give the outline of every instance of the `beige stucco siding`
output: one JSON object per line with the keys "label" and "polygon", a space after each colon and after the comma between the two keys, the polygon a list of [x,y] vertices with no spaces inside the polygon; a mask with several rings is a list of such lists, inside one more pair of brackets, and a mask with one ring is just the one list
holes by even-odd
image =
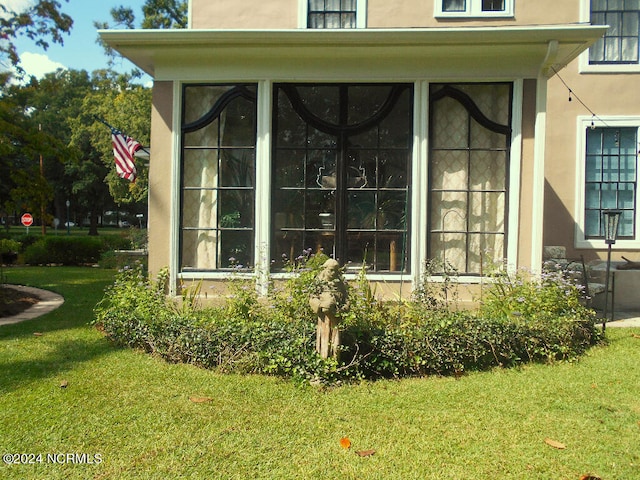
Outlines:
{"label": "beige stucco siding", "polygon": [[161,269],[170,265],[171,227],[170,223],[172,207],[172,162],[173,140],[172,128],[173,102],[173,82],[155,82],[153,89],[153,104],[151,122],[151,151],[149,179],[149,226],[148,230],[149,242],[149,271],[154,276]]}
{"label": "beige stucco siding", "polygon": [[[579,22],[579,2],[560,1],[554,0],[516,1],[513,18],[459,19],[435,18],[435,0],[367,0],[366,24],[368,28],[398,28],[485,25],[521,25],[570,23]],[[298,28],[299,11],[303,2],[299,0],[242,0],[230,1],[192,0],[191,25],[193,29],[289,29]]]}
{"label": "beige stucco siding", "polygon": [[576,186],[577,166],[580,142],[584,142],[584,138],[577,139],[577,117],[592,115],[587,108],[581,104],[579,99],[600,118],[627,116],[639,116],[640,96],[638,76],[633,74],[619,74],[599,75],[578,73],[578,62],[576,61],[560,72],[561,77],[570,87],[574,93],[572,102],[568,102],[569,92],[557,76],[549,80],[548,101],[546,159],[545,216],[544,245],[566,245],[569,256],[578,256],[583,253],[588,260],[604,254],[604,241],[602,250],[585,249],[579,250],[575,249],[574,220],[577,196]]}
{"label": "beige stucco siding", "polygon": [[193,0],[191,14],[191,26],[195,29],[293,29],[298,27],[298,0],[239,0],[229,1]]}

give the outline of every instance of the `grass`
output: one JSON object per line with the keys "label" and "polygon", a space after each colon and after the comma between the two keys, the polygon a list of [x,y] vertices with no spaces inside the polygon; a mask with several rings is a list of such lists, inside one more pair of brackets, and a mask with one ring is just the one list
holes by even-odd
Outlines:
{"label": "grass", "polygon": [[[114,347],[89,325],[93,307],[114,275],[110,270],[56,267],[52,268],[12,268],[5,271],[8,282],[40,286],[63,294],[66,304],[44,317],[0,329],[0,453],[43,453],[43,463],[27,465],[0,465],[0,479],[87,479],[246,478],[471,479],[578,479],[589,472],[609,480],[640,478],[640,396],[640,342],[638,330],[607,328],[609,345],[595,348],[578,362],[470,374],[459,379],[438,377],[377,382],[326,389],[303,387],[272,377],[224,375],[186,365],[169,364],[143,353]],[[45,455],[58,453],[100,454],[100,464],[49,464]],[[561,451],[544,443],[548,437],[567,446]],[[351,451],[341,448],[340,439],[347,435],[352,441]],[[376,454],[361,459],[354,451],[375,449]],[[209,403],[193,403],[189,397],[209,397]]]}

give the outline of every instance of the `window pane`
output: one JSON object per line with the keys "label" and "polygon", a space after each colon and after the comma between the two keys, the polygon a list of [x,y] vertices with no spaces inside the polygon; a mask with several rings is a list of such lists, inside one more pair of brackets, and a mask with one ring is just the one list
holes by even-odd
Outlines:
{"label": "window pane", "polygon": [[633,238],[634,234],[634,222],[632,216],[634,212],[631,210],[625,210],[622,214],[619,221],[618,232],[618,237],[629,237]]}
{"label": "window pane", "polygon": [[275,176],[274,180],[276,188],[283,187],[301,187],[304,185],[305,173],[305,151],[296,149],[288,150],[282,150],[278,150],[273,159],[273,166],[275,170],[279,172],[279,175]]}
{"label": "window pane", "polygon": [[255,172],[254,163],[254,149],[230,149],[228,150],[223,150],[221,156],[221,165],[220,186],[229,187],[252,187],[254,184],[254,176]]}
{"label": "window pane", "polygon": [[406,210],[407,200],[405,192],[379,192],[377,227],[380,230],[404,230],[406,226]]}
{"label": "window pane", "polygon": [[445,12],[464,12],[466,9],[466,0],[443,0],[442,10]]}
{"label": "window pane", "polygon": [[620,184],[618,197],[618,208],[625,209],[633,209],[635,205],[635,190],[633,184]]}
{"label": "window pane", "polygon": [[628,62],[638,62],[638,37],[631,37],[629,38],[623,38],[622,43],[621,60]]}
{"label": "window pane", "polygon": [[585,237],[597,237],[601,236],[600,225],[600,210],[587,210],[585,216]]}
{"label": "window pane", "polygon": [[363,191],[358,191],[350,194],[348,198],[348,228],[355,229],[376,229],[376,217],[377,213],[376,202],[376,196],[375,192]]}
{"label": "window pane", "polygon": [[482,0],[482,11],[504,11],[504,0]]}
{"label": "window pane", "polygon": [[253,231],[224,231],[220,233],[221,239],[220,243],[221,245],[219,268],[248,268],[252,266],[253,250]]}
{"label": "window pane", "polygon": [[594,184],[590,183],[586,185],[586,191],[585,200],[586,208],[591,209],[600,209],[600,193],[599,184]]}
{"label": "window pane", "polygon": [[589,155],[591,156],[587,156],[586,165],[586,171],[585,176],[587,182],[598,182],[602,181],[602,172],[601,157],[599,156]]}

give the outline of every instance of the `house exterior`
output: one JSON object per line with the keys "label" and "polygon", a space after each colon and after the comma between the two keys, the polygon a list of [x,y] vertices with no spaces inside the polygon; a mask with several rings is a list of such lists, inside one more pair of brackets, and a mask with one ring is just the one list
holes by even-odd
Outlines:
{"label": "house exterior", "polygon": [[640,91],[637,87],[640,2],[636,0],[354,0],[238,0],[234,2],[190,0],[188,30],[101,31],[102,38],[154,78],[149,185],[149,265],[152,273],[169,266],[173,288],[190,279],[222,284],[235,271],[259,278],[286,276],[286,265],[305,252],[322,251],[336,258],[354,274],[366,263],[369,278],[392,291],[407,291],[422,278],[428,258],[451,263],[465,284],[479,284],[488,271],[505,261],[509,268],[541,269],[544,245],[564,245],[569,255],[597,259],[606,254],[600,217],[603,209],[617,207],[624,209],[615,255],[638,250],[637,167]]}

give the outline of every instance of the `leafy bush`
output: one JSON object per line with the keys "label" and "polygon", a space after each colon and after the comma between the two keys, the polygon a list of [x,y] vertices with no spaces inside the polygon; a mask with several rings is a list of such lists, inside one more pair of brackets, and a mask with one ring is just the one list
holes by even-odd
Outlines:
{"label": "leafy bush", "polygon": [[24,252],[24,262],[27,264],[50,264],[79,265],[92,263],[96,263],[100,258],[101,253],[107,249],[103,240],[97,237],[80,237],[52,236],[50,237],[41,237],[34,243],[26,248]]}
{"label": "leafy bush", "polygon": [[0,239],[0,263],[4,263],[6,264],[15,262],[17,258],[17,255],[20,251],[22,246],[20,242],[14,240],[8,239]]}
{"label": "leafy bush", "polygon": [[[325,257],[309,255],[295,267],[298,274],[271,292],[268,301],[259,298],[252,280],[230,280],[231,296],[223,306],[212,308],[199,308],[197,304],[198,287],[188,290],[180,303],[165,295],[166,271],[154,283],[147,280],[142,269],[124,269],[95,310],[97,324],[113,341],[160,355],[170,361],[186,362],[227,372],[250,372],[284,376],[306,381],[329,383],[350,379],[411,376],[434,374],[459,374],[465,371],[511,366],[526,362],[572,360],[600,339],[591,314],[566,292],[568,287],[557,278],[536,279],[527,277],[499,278],[486,294],[487,299],[477,313],[453,311],[436,297],[447,294],[442,281],[436,286],[423,285],[409,302],[381,302],[371,288],[363,270],[349,290],[349,305],[341,314],[342,345],[339,359],[321,359],[315,351],[316,319],[309,306],[309,295],[316,287],[315,276]],[[519,296],[525,292],[532,296],[523,303]],[[526,307],[516,311],[513,306]]]}

